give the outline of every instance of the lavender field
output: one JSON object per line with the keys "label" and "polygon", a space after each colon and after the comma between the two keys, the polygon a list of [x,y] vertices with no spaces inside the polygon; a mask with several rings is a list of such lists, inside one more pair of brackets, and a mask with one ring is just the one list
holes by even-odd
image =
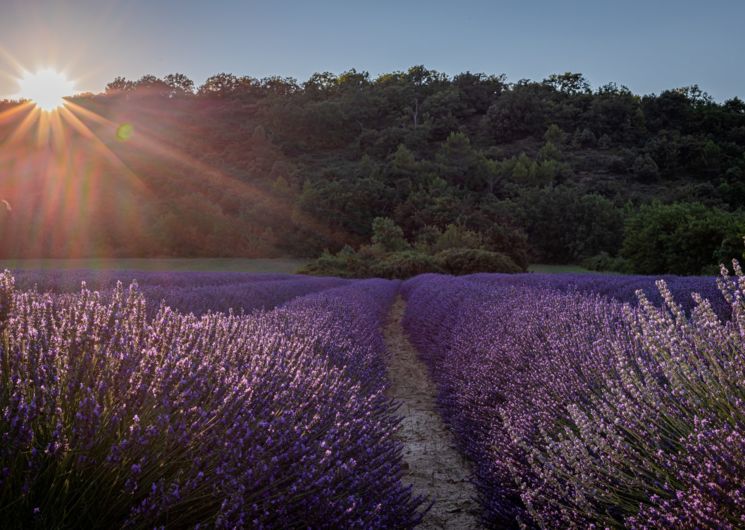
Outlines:
{"label": "lavender field", "polygon": [[737,528],[745,526],[745,279],[737,267],[735,277],[655,277],[533,274],[420,275],[409,280],[349,280],[276,274],[85,271],[4,272],[0,285],[0,528],[413,528],[485,527],[490,528]]}

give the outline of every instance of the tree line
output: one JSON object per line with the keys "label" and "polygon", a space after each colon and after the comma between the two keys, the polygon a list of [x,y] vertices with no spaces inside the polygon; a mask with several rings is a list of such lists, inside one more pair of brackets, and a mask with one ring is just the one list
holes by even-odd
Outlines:
{"label": "tree line", "polygon": [[[100,212],[92,205],[86,219],[89,233],[78,252],[146,256],[314,256],[362,247],[371,243],[375,218],[391,220],[412,248],[449,230],[476,236],[478,249],[507,255],[515,263],[583,263],[591,267],[643,273],[709,273],[719,260],[742,256],[738,241],[745,231],[745,104],[739,97],[717,103],[697,86],[666,90],[659,94],[639,95],[614,82],[594,89],[580,73],[557,74],[540,81],[508,81],[505,76],[466,72],[454,76],[418,66],[372,78],[367,72],[317,73],[304,82],[284,77],[255,78],[224,73],[209,77],[200,87],[183,74],[112,80],[102,94],[84,94],[71,99],[77,105],[148,138],[148,146],[131,141],[106,141],[108,147],[141,182],[147,194],[133,187],[113,191],[102,183]],[[6,228],[2,250],[6,255],[63,254],[71,252],[63,234],[43,242],[22,240]],[[89,117],[80,117],[100,139],[110,138],[107,127]],[[14,197],[21,205],[4,224],[22,223],[24,198]],[[122,228],[130,217],[137,217],[136,230]],[[126,197],[127,213],[122,213],[120,201],[107,195]],[[10,125],[2,123],[0,137],[10,137]],[[107,174],[123,170],[106,167]],[[16,105],[5,101],[0,109]]]}

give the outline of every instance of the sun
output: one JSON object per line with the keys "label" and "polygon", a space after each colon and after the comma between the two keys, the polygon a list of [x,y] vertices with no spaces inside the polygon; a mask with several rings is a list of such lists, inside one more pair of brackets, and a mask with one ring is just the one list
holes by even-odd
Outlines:
{"label": "sun", "polygon": [[75,84],[62,73],[50,68],[39,70],[35,72],[25,72],[18,82],[20,89],[17,95],[18,97],[32,101],[37,107],[46,112],[50,112],[64,105],[65,103],[64,97],[73,95],[75,91]]}

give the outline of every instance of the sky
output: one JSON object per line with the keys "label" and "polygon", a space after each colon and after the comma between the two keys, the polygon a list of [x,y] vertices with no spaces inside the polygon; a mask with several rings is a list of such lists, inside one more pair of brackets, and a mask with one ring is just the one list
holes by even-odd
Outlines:
{"label": "sky", "polygon": [[366,2],[347,0],[266,1],[172,0],[0,0],[0,97],[14,95],[18,88],[15,80],[23,69],[52,68],[65,71],[81,91],[100,92],[116,75],[136,79],[145,74],[185,73],[198,84],[219,71],[262,78],[271,75],[292,76],[303,82],[314,72],[340,72],[353,68],[370,72],[373,77],[419,64],[452,75],[466,71],[507,75],[509,82],[525,78],[539,80],[564,71],[582,72],[595,88],[613,80],[639,94],[658,93],[666,89],[696,84],[719,101],[737,96],[745,100],[745,2],[740,0],[699,2],[684,0],[573,1],[381,0]]}

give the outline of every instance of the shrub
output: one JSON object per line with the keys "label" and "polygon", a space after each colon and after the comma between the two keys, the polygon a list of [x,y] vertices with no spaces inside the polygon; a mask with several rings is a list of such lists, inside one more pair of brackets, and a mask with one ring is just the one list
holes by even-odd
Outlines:
{"label": "shrub", "polygon": [[699,203],[676,203],[670,204],[652,203],[644,206],[627,220],[621,254],[633,264],[634,272],[642,274],[698,274],[715,272],[717,264],[742,257],[741,237],[745,235],[745,215],[738,212],[730,212],[708,207]]}
{"label": "shrub", "polygon": [[351,247],[345,246],[340,252],[335,255],[326,251],[318,258],[308,263],[298,270],[298,274],[306,274],[324,276],[331,276],[351,278],[362,277],[367,275],[368,265],[359,254],[354,251]]}
{"label": "shrub", "polygon": [[460,225],[453,224],[449,224],[441,235],[439,235],[432,248],[434,253],[450,249],[467,248],[480,248],[482,243],[481,238],[479,234]]}
{"label": "shrub", "polygon": [[593,147],[597,144],[597,139],[593,131],[588,128],[584,128],[581,132],[578,128],[575,132],[573,139],[573,144],[577,147]]}
{"label": "shrub", "polygon": [[581,265],[588,270],[606,272],[632,273],[632,265],[628,260],[622,257],[612,256],[604,251],[596,255],[582,261]]}
{"label": "shrub", "polygon": [[520,229],[505,225],[494,223],[486,230],[484,249],[503,253],[510,257],[521,269],[526,270],[529,264],[529,247],[527,235]]}
{"label": "shrub", "polygon": [[559,148],[553,143],[547,141],[544,145],[539,152],[539,156],[542,161],[555,160],[562,160],[563,154]]}
{"label": "shrub", "polygon": [[551,123],[544,134],[544,138],[547,143],[551,143],[558,146],[564,143],[566,139],[566,133],[557,125]]}
{"label": "shrub", "polygon": [[409,248],[409,244],[404,237],[403,231],[392,219],[385,217],[378,217],[373,220],[372,228],[373,232],[371,240],[373,244],[385,251],[400,251]]}
{"label": "shrub", "polygon": [[457,275],[470,274],[478,272],[489,272],[516,273],[524,271],[512,259],[503,253],[490,251],[479,249],[450,249],[441,252],[436,255],[436,260],[439,266],[447,273]]}
{"label": "shrub", "polygon": [[431,252],[432,248],[435,246],[442,235],[442,231],[438,227],[430,225],[425,225],[416,233],[415,249],[422,252]]}
{"label": "shrub", "polygon": [[612,145],[612,140],[609,135],[605,134],[604,134],[599,138],[598,143],[598,147],[601,149],[609,149]]}
{"label": "shrub", "polygon": [[654,181],[658,179],[659,175],[659,168],[656,162],[648,153],[644,155],[639,155],[634,161],[632,170],[635,175],[640,181],[645,182]]}
{"label": "shrub", "polygon": [[444,272],[439,263],[433,256],[415,251],[402,251],[388,254],[379,261],[372,264],[370,268],[370,275],[383,278],[407,278],[421,274],[431,272]]}

